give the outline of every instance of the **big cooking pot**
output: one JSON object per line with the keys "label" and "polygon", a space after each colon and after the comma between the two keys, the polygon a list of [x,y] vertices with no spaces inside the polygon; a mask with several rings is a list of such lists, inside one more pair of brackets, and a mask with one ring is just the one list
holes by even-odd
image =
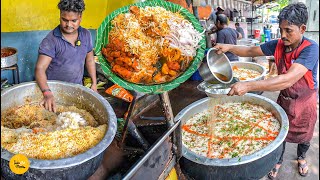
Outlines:
{"label": "big cooking pot", "polygon": [[[283,148],[282,144],[288,132],[289,123],[288,118],[284,110],[277,104],[273,101],[269,99],[259,95],[248,93],[243,96],[232,96],[216,99],[216,103],[239,102],[249,102],[260,105],[272,112],[273,115],[279,120],[281,127],[279,134],[274,141],[264,148],[250,155],[242,156],[241,159],[237,158],[225,159],[213,159],[198,155],[182,145],[182,153],[183,157],[181,158],[180,163],[182,170],[186,172],[191,177],[195,179],[235,180],[259,179],[266,175],[274,166],[278,162]],[[196,114],[208,109],[210,97],[207,97],[199,100],[189,105],[179,112],[175,118],[175,120],[181,120],[182,125],[184,125],[186,121]]]}
{"label": "big cooking pot", "polygon": [[[48,81],[48,85],[55,96],[56,103],[63,105],[73,105],[79,108],[84,109],[91,113],[98,122],[100,124],[107,124],[108,126],[107,131],[104,137],[96,146],[81,154],[72,157],[55,160],[42,160],[29,158],[30,164],[29,170],[24,174],[20,176],[13,173],[9,168],[9,161],[14,154],[13,154],[2,148],[1,149],[1,166],[2,176],[6,179],[47,179],[45,180],[54,179],[78,179],[76,180],[86,179],[93,174],[101,163],[105,149],[109,146],[115,136],[117,127],[116,118],[114,111],[108,102],[102,96],[88,88],[80,85],[57,81]],[[25,98],[29,97],[34,102],[39,102],[43,97],[39,88],[35,82],[29,82],[16,85],[6,89],[1,92],[1,112],[11,107],[23,105],[25,102]]]}

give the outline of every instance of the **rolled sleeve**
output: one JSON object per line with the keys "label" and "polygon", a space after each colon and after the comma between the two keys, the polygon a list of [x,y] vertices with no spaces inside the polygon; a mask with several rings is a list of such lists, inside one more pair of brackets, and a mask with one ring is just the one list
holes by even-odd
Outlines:
{"label": "rolled sleeve", "polygon": [[319,50],[317,45],[315,44],[311,44],[311,45],[307,47],[302,50],[299,56],[294,62],[297,63],[301,64],[307,68],[309,70],[313,70],[314,68],[317,64],[319,57]]}
{"label": "rolled sleeve", "polygon": [[92,37],[90,31],[87,30],[87,34],[86,35],[88,40],[87,53],[91,52],[93,49]]}
{"label": "rolled sleeve", "polygon": [[54,58],[55,56],[55,46],[53,40],[48,40],[50,39],[46,38],[44,39],[43,39],[39,47],[38,53],[43,55],[50,56],[48,57]]}
{"label": "rolled sleeve", "polygon": [[276,47],[278,42],[278,40],[273,40],[268,42],[267,42],[261,45],[260,46],[261,49],[265,56],[273,56],[275,52]]}

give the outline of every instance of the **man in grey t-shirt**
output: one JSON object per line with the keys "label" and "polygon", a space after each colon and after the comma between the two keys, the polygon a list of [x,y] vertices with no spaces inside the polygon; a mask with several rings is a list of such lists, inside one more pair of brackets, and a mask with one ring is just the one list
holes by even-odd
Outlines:
{"label": "man in grey t-shirt", "polygon": [[80,23],[82,18],[82,11],[86,8],[83,0],[76,1],[70,0],[61,0],[58,5],[60,12],[60,25],[50,32],[42,41],[39,47],[39,54],[35,72],[36,81],[43,93],[44,98],[42,104],[48,111],[55,111],[56,107],[53,94],[50,89],[47,83],[47,80],[56,80],[79,84],[82,84],[82,80],[84,72],[84,67],[85,65],[92,80],[91,90],[97,91],[96,84],[96,70],[93,52],[93,48],[91,34],[87,29],[80,27]]}
{"label": "man in grey t-shirt", "polygon": [[[226,15],[222,14],[218,14],[217,16],[217,20],[216,25],[219,31],[217,33],[217,38],[216,42],[218,43],[227,44],[232,44],[236,45],[237,43],[237,39],[241,39],[242,38],[241,34],[236,31],[236,30],[229,27],[228,26],[228,18]],[[231,62],[232,61],[237,61],[239,60],[238,56],[235,55],[230,52],[226,52],[225,54]]]}

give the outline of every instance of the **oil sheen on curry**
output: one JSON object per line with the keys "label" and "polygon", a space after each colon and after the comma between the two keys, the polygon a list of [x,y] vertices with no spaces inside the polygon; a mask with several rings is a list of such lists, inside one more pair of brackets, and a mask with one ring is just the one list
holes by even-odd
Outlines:
{"label": "oil sheen on curry", "polygon": [[232,103],[227,103],[213,106],[203,112],[196,114],[188,120],[186,122],[182,127],[182,135],[183,145],[196,154],[210,158],[214,158],[225,159],[238,157],[239,158],[243,156],[253,154],[253,153],[262,149],[272,142],[277,136],[280,130],[280,123],[271,113],[259,105],[254,104],[247,102],[236,102]]}

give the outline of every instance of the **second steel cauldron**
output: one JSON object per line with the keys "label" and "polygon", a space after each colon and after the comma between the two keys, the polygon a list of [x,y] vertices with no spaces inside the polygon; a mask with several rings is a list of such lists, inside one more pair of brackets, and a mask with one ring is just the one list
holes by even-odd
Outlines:
{"label": "second steel cauldron", "polygon": [[[263,177],[272,169],[279,159],[283,148],[282,144],[288,132],[289,124],[288,118],[284,110],[277,104],[273,101],[269,99],[259,95],[248,93],[243,96],[233,96],[216,99],[217,103],[238,102],[249,102],[260,105],[270,111],[279,121],[281,125],[280,132],[274,141],[264,148],[250,155],[242,156],[239,161],[239,157],[227,159],[213,159],[202,156],[195,153],[190,150],[183,145],[182,146],[182,154],[183,156],[180,161],[181,168],[187,175],[195,179],[204,179],[227,180],[238,180],[259,179]],[[185,107],[175,118],[175,120],[181,120],[182,125],[194,115],[208,109],[210,98],[208,97],[199,100]]]}

